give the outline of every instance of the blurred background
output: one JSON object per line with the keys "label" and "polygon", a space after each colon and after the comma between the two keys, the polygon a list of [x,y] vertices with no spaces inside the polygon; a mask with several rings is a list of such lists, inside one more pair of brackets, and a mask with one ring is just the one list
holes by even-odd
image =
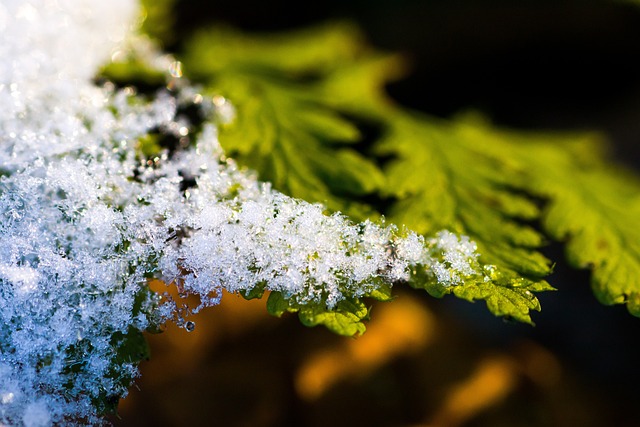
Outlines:
{"label": "blurred background", "polygon": [[[340,338],[320,328],[307,329],[293,316],[278,319],[267,316],[263,301],[246,301],[228,294],[220,305],[194,317],[197,327],[192,333],[171,326],[162,334],[149,336],[153,359],[142,364],[142,376],[113,419],[115,426],[618,426],[640,426],[637,411],[640,395],[640,320],[629,315],[623,307],[602,307],[590,293],[588,272],[572,270],[560,262],[550,281],[559,291],[541,295],[542,313],[534,314],[535,327],[507,323],[490,315],[482,303],[471,304],[451,298],[437,300],[417,292],[399,292],[393,304],[374,304],[367,334],[357,339]],[[445,118],[467,110],[479,110],[500,126],[525,130],[600,130],[611,138],[618,161],[640,171],[640,7],[624,1],[522,1],[403,0],[298,2],[245,0],[223,1],[182,0],[176,6],[177,38],[172,48],[179,49],[181,37],[196,28],[221,22],[252,31],[284,30],[334,19],[351,19],[360,25],[374,47],[407,55],[413,70],[404,80],[388,85],[388,93],[403,105]],[[562,260],[561,246],[552,244],[546,250],[551,259]]]}

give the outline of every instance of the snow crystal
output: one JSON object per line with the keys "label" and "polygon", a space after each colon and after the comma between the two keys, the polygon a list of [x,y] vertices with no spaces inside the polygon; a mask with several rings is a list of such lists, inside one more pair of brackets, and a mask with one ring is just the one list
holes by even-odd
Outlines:
{"label": "snow crystal", "polygon": [[478,275],[484,275],[480,273],[477,250],[476,244],[470,240],[468,236],[459,236],[448,231],[441,231],[433,238],[428,240],[428,244],[431,248],[432,257],[427,257],[423,263],[429,268],[430,272],[436,276],[438,282],[445,286],[458,285],[463,284],[466,278]]}
{"label": "snow crystal", "polygon": [[35,402],[29,403],[26,407],[25,412],[22,418],[25,427],[45,427],[50,425],[51,420],[51,416],[49,412],[46,403],[41,400]]}
{"label": "snow crystal", "polygon": [[[280,292],[296,304],[324,304],[330,309],[345,297],[358,298],[374,290],[380,278],[389,283],[409,279],[413,267],[424,264],[445,284],[456,284],[475,270],[475,246],[467,239],[444,233],[427,242],[418,235],[367,221],[357,226],[340,214],[326,215],[322,206],[296,200],[275,191],[223,156],[214,123],[232,121],[235,112],[230,102],[220,97],[207,100],[188,86],[159,93],[153,101],[145,101],[131,90],[115,90],[112,84],[98,87],[91,80],[100,65],[110,57],[133,23],[138,5],[132,0],[4,0],[0,5],[0,224],[0,425],[45,426],[62,423],[101,424],[96,402],[112,401],[126,395],[128,383],[138,375],[135,359],[118,360],[118,349],[146,328],[176,317],[183,322],[181,309],[152,295],[145,284],[151,276],[177,284],[182,291],[199,295],[203,306],[218,303],[222,291],[248,291],[257,286]],[[161,150],[148,160],[139,148],[141,138],[160,131],[186,140],[173,150]],[[186,118],[176,116],[180,103],[190,102],[213,114],[197,136]],[[177,79],[181,73],[179,64],[163,56],[167,74]],[[192,331],[195,324],[186,321],[185,328]]]}

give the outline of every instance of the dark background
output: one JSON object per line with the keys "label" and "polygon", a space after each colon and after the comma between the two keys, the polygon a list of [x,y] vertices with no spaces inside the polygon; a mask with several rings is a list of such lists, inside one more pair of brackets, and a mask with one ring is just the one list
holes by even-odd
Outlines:
{"label": "dark background", "polygon": [[[560,262],[550,281],[559,291],[540,296],[543,312],[534,316],[536,327],[506,323],[491,316],[482,303],[472,304],[450,298],[439,300],[416,294],[398,296],[417,300],[436,319],[434,337],[429,344],[398,355],[355,379],[346,377],[313,403],[301,399],[293,386],[297,370],[313,355],[345,342],[321,329],[305,329],[295,318],[275,319],[263,317],[265,303],[244,303],[241,309],[232,295],[198,321],[193,334],[171,329],[152,340],[154,355],[144,366],[139,388],[123,404],[117,425],[324,426],[404,426],[451,425],[482,426],[637,426],[640,376],[640,320],[629,315],[623,307],[600,306],[589,289],[589,273],[572,270]],[[333,19],[352,19],[359,23],[375,47],[404,53],[412,61],[413,71],[407,78],[388,87],[389,94],[406,106],[445,118],[469,109],[480,110],[500,126],[528,130],[601,130],[611,137],[618,160],[640,171],[640,6],[611,1],[474,1],[434,0],[289,2],[244,0],[212,2],[184,0],[176,8],[178,40],[199,26],[222,22],[253,31],[284,30]],[[493,356],[511,369],[513,386],[463,419],[441,416],[449,395],[461,384],[469,384],[480,365]],[[562,259],[560,245],[552,245],[546,250],[554,260]],[[470,394],[481,400],[492,381]]]}

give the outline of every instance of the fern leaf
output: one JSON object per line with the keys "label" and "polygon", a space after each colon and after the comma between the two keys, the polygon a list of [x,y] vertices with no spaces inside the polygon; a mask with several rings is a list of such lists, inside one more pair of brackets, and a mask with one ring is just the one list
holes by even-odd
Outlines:
{"label": "fern leaf", "polygon": [[332,210],[340,210],[360,219],[375,214],[372,210],[352,200],[376,192],[383,184],[384,180],[381,172],[374,162],[348,146],[362,138],[358,127],[329,104],[324,97],[323,82],[358,55],[362,47],[357,34],[351,26],[335,24],[284,36],[248,36],[226,29],[219,29],[201,33],[190,42],[184,60],[186,68],[197,81],[204,82],[211,92],[220,94],[231,99],[237,111],[237,121],[221,130],[220,139],[226,151],[240,163],[258,171],[261,179],[271,181],[275,188],[293,196],[324,203]]}
{"label": "fern leaf", "polygon": [[[232,100],[238,111],[236,123],[221,130],[220,139],[228,152],[286,193],[309,200],[326,202],[330,209],[340,209],[359,219],[365,212],[347,204],[345,196],[377,193],[385,199],[397,200],[385,214],[395,223],[404,225],[430,237],[443,228],[471,236],[480,251],[479,274],[453,286],[442,285],[435,276],[414,277],[411,284],[438,296],[450,293],[467,300],[484,300],[494,314],[531,323],[529,310],[539,310],[539,304],[532,292],[553,289],[541,279],[551,271],[550,262],[537,251],[544,241],[542,235],[524,223],[535,220],[540,214],[538,206],[526,196],[514,190],[526,175],[505,155],[487,154],[471,140],[457,137],[454,125],[406,112],[396,106],[384,95],[383,84],[404,72],[403,62],[397,57],[370,50],[350,26],[329,25],[311,30],[267,37],[248,36],[226,29],[201,33],[190,42],[184,60],[186,68],[197,81],[204,82],[212,93],[220,93]],[[375,153],[363,154],[344,147],[363,138],[352,119],[375,123],[384,131],[382,137],[374,143]],[[305,318],[308,324],[336,322],[336,317],[316,314]],[[374,155],[394,158],[382,175]],[[360,322],[357,309],[341,320]]]}

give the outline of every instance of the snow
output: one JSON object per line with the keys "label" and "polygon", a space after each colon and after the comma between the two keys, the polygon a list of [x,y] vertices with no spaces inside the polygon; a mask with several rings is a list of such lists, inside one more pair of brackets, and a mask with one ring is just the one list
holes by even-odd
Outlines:
{"label": "snow", "polygon": [[[136,21],[138,5],[133,0],[4,0],[0,5],[0,225],[0,424],[36,427],[58,424],[101,424],[96,402],[125,396],[131,381],[137,376],[136,360],[118,360],[118,346],[123,338],[169,319],[184,322],[181,308],[146,291],[150,276],[177,283],[184,291],[201,296],[202,307],[218,303],[222,288],[233,293],[263,284],[300,304],[324,304],[330,308],[346,297],[359,297],[374,289],[377,277],[391,283],[408,279],[415,265],[432,265],[437,274],[455,285],[463,275],[474,273],[475,246],[448,233],[427,242],[415,234],[371,222],[354,224],[340,214],[326,215],[323,207],[286,197],[227,159],[218,143],[215,123],[233,121],[233,106],[217,96],[201,108],[220,113],[195,136],[186,119],[175,116],[179,103],[206,104],[202,96],[188,86],[177,92],[160,92],[149,102],[127,90],[115,90],[112,85],[97,86],[92,80],[100,66],[116,52]],[[140,139],[158,130],[191,138],[192,144],[145,160],[139,149]],[[166,61],[168,75],[179,78],[174,61]],[[444,263],[431,258],[433,252],[445,251]],[[183,189],[186,178],[196,184]]]}

